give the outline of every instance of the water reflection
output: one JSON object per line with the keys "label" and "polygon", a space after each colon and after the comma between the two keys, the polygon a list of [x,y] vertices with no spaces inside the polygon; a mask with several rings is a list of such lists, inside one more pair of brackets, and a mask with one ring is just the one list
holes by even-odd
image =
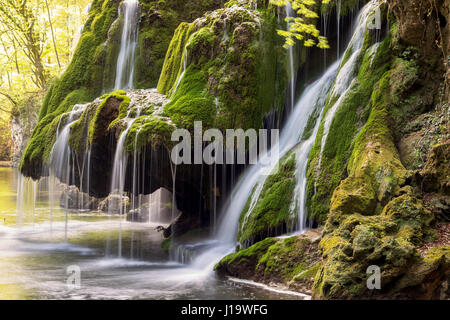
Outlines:
{"label": "water reflection", "polygon": [[[31,217],[29,212],[23,216],[23,222],[20,227],[16,227],[16,199],[17,175],[11,168],[0,168],[0,266],[0,299],[257,299],[298,299],[302,297],[263,290],[246,283],[237,283],[227,280],[217,279],[212,270],[185,265],[170,261],[168,253],[161,248],[161,234],[155,231],[155,226],[122,221],[116,216],[108,216],[98,212],[69,213],[67,227],[65,221],[65,212],[58,207],[52,207],[53,218],[50,222],[50,211],[45,190],[37,190],[36,208]],[[67,268],[74,265],[79,266],[81,271],[81,289],[70,289],[67,285]]]}

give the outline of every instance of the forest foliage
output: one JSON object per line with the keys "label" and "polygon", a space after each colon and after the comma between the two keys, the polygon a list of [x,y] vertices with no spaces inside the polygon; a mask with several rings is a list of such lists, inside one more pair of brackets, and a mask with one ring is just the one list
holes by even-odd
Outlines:
{"label": "forest foliage", "polygon": [[52,80],[62,74],[70,61],[80,35],[83,22],[87,17],[89,0],[0,0],[0,139],[0,143],[3,147],[0,153],[0,160],[8,160],[8,149],[11,145],[10,136],[10,116],[22,116],[24,122],[28,121],[27,117],[37,112],[37,110],[29,110],[39,108],[40,103],[29,103],[30,99],[34,101],[41,99]]}

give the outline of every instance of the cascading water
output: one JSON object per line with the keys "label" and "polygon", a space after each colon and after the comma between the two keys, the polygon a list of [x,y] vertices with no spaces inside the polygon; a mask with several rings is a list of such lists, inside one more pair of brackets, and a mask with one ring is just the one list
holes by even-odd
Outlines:
{"label": "cascading water", "polygon": [[[75,105],[70,112],[62,116],[58,126],[56,140],[51,153],[50,159],[50,170],[51,174],[58,178],[62,183],[69,185],[71,181],[70,180],[70,162],[72,154],[68,142],[69,140],[71,127],[75,121],[77,121],[86,108],[87,108],[88,104],[82,105]],[[66,123],[61,131],[59,130],[61,125],[64,118],[67,118]]]}
{"label": "cascading water", "polygon": [[122,31],[120,49],[117,61],[115,83],[114,87],[116,90],[123,89],[132,89],[134,86],[134,71],[135,53],[137,44],[138,30],[138,20],[139,4],[138,0],[124,0],[120,8],[121,14],[123,17],[123,27]]}
{"label": "cascading water", "polygon": [[[356,83],[356,78],[358,69],[357,62],[361,55],[366,27],[372,18],[376,8],[378,7],[377,1],[371,1],[363,8],[358,16],[352,37],[346,50],[343,56],[350,56],[347,60],[342,62],[340,69],[330,94],[329,101],[336,101],[327,112],[325,116],[323,134],[321,142],[321,149],[318,168],[321,166],[322,156],[331,125],[335,115],[345,98],[347,94],[352,88],[354,83]],[[376,43],[369,49],[369,53],[373,57],[380,43]]]}
{"label": "cascading water", "polygon": [[[289,87],[289,95],[290,93],[289,99],[290,99],[288,104],[289,110],[290,111],[292,111],[294,107],[295,95],[295,79],[296,77],[294,67],[294,50],[292,46],[289,46],[288,51],[288,55],[289,63],[288,61],[290,80],[288,85]],[[289,31],[291,27],[291,23],[290,20],[293,16],[293,11],[292,6],[289,2],[285,7],[286,16],[287,22],[287,30]]]}
{"label": "cascading water", "polygon": [[[296,194],[291,207],[298,209],[298,232],[304,231],[306,216],[305,202],[306,188],[306,173],[308,157],[316,137],[319,128],[326,99],[331,89],[338,70],[339,74],[331,94],[337,92],[336,85],[340,85],[339,79],[352,79],[353,68],[339,68],[341,61],[337,61],[327,70],[321,78],[306,88],[284,128],[278,145],[280,159],[292,149],[297,147],[296,154],[297,167],[296,174],[297,181]],[[211,270],[213,265],[223,256],[233,251],[236,241],[239,217],[253,190],[259,190],[255,187],[265,183],[266,177],[263,163],[267,163],[267,155],[263,155],[258,164],[249,168],[243,175],[234,189],[230,199],[225,205],[213,248],[202,253],[193,261],[193,265],[206,271]],[[359,15],[352,39],[349,44],[347,49],[356,51],[363,39],[368,20],[372,12],[377,5],[377,1],[373,0],[363,8]],[[308,120],[315,110],[321,112],[312,134],[305,140],[301,141],[302,136]],[[346,81],[342,93],[351,85],[351,81]],[[356,64],[354,59],[348,63]],[[252,195],[257,198],[257,191]]]}
{"label": "cascading water", "polygon": [[[17,188],[17,201],[16,205],[17,219],[17,224],[20,228],[26,220],[30,220],[33,224],[37,222],[36,217],[37,205],[41,182],[48,184],[47,188],[49,202],[50,226],[52,225],[53,219],[53,207],[56,203],[60,203],[58,198],[61,187],[60,183],[64,184],[67,186],[74,182],[74,172],[70,169],[74,162],[69,144],[70,131],[71,127],[80,117],[89,104],[75,105],[70,112],[62,115],[58,124],[55,143],[50,154],[49,173],[49,177],[38,181],[34,181],[30,178],[25,177],[19,173]],[[66,240],[68,217],[68,200],[67,194],[63,200],[65,212],[65,238]],[[27,218],[26,216],[31,216],[31,219]]]}
{"label": "cascading water", "polygon": [[[53,147],[50,158],[50,176],[48,180],[50,185],[58,180],[68,186],[71,184],[71,170],[70,172],[72,153],[69,144],[70,131],[72,126],[80,117],[89,104],[85,104],[83,105],[75,105],[68,114],[67,119],[67,123],[59,133],[59,127],[64,116],[62,116],[58,126],[56,141]],[[69,208],[68,201],[68,195],[66,195],[64,200],[65,218],[65,241],[67,241],[68,215]],[[54,201],[52,198],[49,205],[53,205]],[[72,167],[75,167],[74,161],[72,161]],[[54,197],[53,192],[48,197]],[[49,186],[49,190],[53,190],[53,188]],[[72,177],[74,177],[73,173]]]}
{"label": "cascading water", "polygon": [[338,61],[340,58],[340,30],[341,12],[341,0],[338,0],[336,6],[336,10],[337,28],[337,55]]}

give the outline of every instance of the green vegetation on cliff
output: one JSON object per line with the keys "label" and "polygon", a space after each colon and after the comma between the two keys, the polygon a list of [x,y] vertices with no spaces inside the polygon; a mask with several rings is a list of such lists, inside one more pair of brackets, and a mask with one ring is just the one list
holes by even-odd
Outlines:
{"label": "green vegetation on cliff", "polygon": [[[114,83],[117,59],[119,51],[123,20],[119,15],[120,2],[115,0],[94,0],[89,11],[89,16],[83,28],[81,37],[71,62],[60,78],[54,81],[47,93],[40,111],[39,122],[22,159],[20,169],[26,175],[37,179],[43,173],[55,138],[55,132],[48,127],[56,119],[62,114],[70,111],[75,104],[88,103],[104,92],[112,90]],[[156,86],[166,53],[174,31],[182,21],[190,22],[205,12],[216,8],[221,4],[214,0],[166,1],[140,0],[140,10],[138,44],[135,62],[135,86],[147,88]]]}
{"label": "green vegetation on cliff", "polygon": [[220,273],[242,278],[270,284],[277,283],[306,293],[311,291],[314,277],[318,269],[320,256],[317,247],[319,234],[312,233],[283,239],[271,238],[267,238],[247,248],[225,257],[213,268]]}
{"label": "green vegetation on cliff", "polygon": [[[355,141],[356,136],[366,122],[370,113],[370,106],[369,102],[374,85],[389,68],[390,58],[389,52],[390,38],[386,38],[382,43],[373,45],[375,35],[369,30],[366,34],[361,52],[354,63],[359,66],[355,79],[350,86],[349,90],[345,92],[343,97],[337,97],[329,96],[324,109],[325,115],[336,103],[340,103],[331,123],[325,143],[322,147],[322,140],[324,132],[324,125],[323,120],[318,132],[315,143],[310,153],[307,176],[307,205],[310,218],[322,223],[326,220],[331,196],[335,188],[339,185],[340,181],[348,175],[347,166]],[[341,67],[349,62],[347,57],[354,53],[349,49],[344,57]]]}
{"label": "green vegetation on cliff", "polygon": [[[295,171],[296,169],[296,156],[295,152],[289,152],[280,162],[279,167],[274,168],[274,172],[269,175],[263,185],[262,189],[258,195],[253,194],[257,190],[253,190],[252,194],[249,198],[241,214],[239,221],[239,225],[238,240],[242,245],[247,246],[274,234],[286,232],[294,227],[297,222],[298,216],[294,212],[292,205],[296,183]],[[258,198],[254,199],[255,195]]]}
{"label": "green vegetation on cliff", "polygon": [[191,24],[180,24],[170,45],[158,86],[158,90],[162,93],[170,95],[172,100],[164,109],[178,126],[191,128],[194,120],[202,120],[205,127],[213,126],[220,129],[235,128],[261,128],[263,116],[273,109],[280,109],[283,105],[284,90],[288,81],[283,59],[285,55],[281,46],[282,40],[276,33],[277,24],[274,15],[265,9],[257,11],[236,6],[231,8],[220,9],[207,14],[202,18]]}

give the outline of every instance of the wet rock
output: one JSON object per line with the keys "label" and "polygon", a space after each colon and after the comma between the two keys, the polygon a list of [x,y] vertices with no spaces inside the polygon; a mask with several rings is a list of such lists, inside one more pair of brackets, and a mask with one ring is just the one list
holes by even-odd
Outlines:
{"label": "wet rock", "polygon": [[127,216],[127,221],[142,222],[148,222],[168,224],[176,217],[181,213],[177,208],[173,208],[173,194],[165,188],[161,188],[149,195],[140,196],[138,201],[141,204],[139,208],[130,211]]}
{"label": "wet rock", "polygon": [[94,197],[89,196],[87,193],[82,192],[75,186],[65,186],[60,197],[60,205],[62,208],[66,208],[70,210],[97,210],[98,205],[100,200]]}
{"label": "wet rock", "polygon": [[98,208],[98,210],[106,213],[119,214],[123,214],[128,212],[130,208],[130,200],[128,196],[122,195],[122,196],[115,194],[111,194],[99,203]]}
{"label": "wet rock", "polygon": [[177,238],[184,235],[191,230],[200,228],[201,226],[200,222],[198,218],[194,218],[188,215],[181,213],[179,213],[177,217],[171,221],[171,222],[167,227],[163,226],[158,226],[157,228],[158,232],[162,232],[164,239]]}
{"label": "wet rock", "polygon": [[288,238],[268,238],[253,245],[248,248],[229,255],[224,258],[215,266],[215,270],[220,274],[259,282],[271,285],[281,286],[295,290],[303,293],[310,294],[316,273],[318,269],[320,258],[320,253],[318,249],[318,245],[321,235],[321,230],[310,230],[304,234]]}

